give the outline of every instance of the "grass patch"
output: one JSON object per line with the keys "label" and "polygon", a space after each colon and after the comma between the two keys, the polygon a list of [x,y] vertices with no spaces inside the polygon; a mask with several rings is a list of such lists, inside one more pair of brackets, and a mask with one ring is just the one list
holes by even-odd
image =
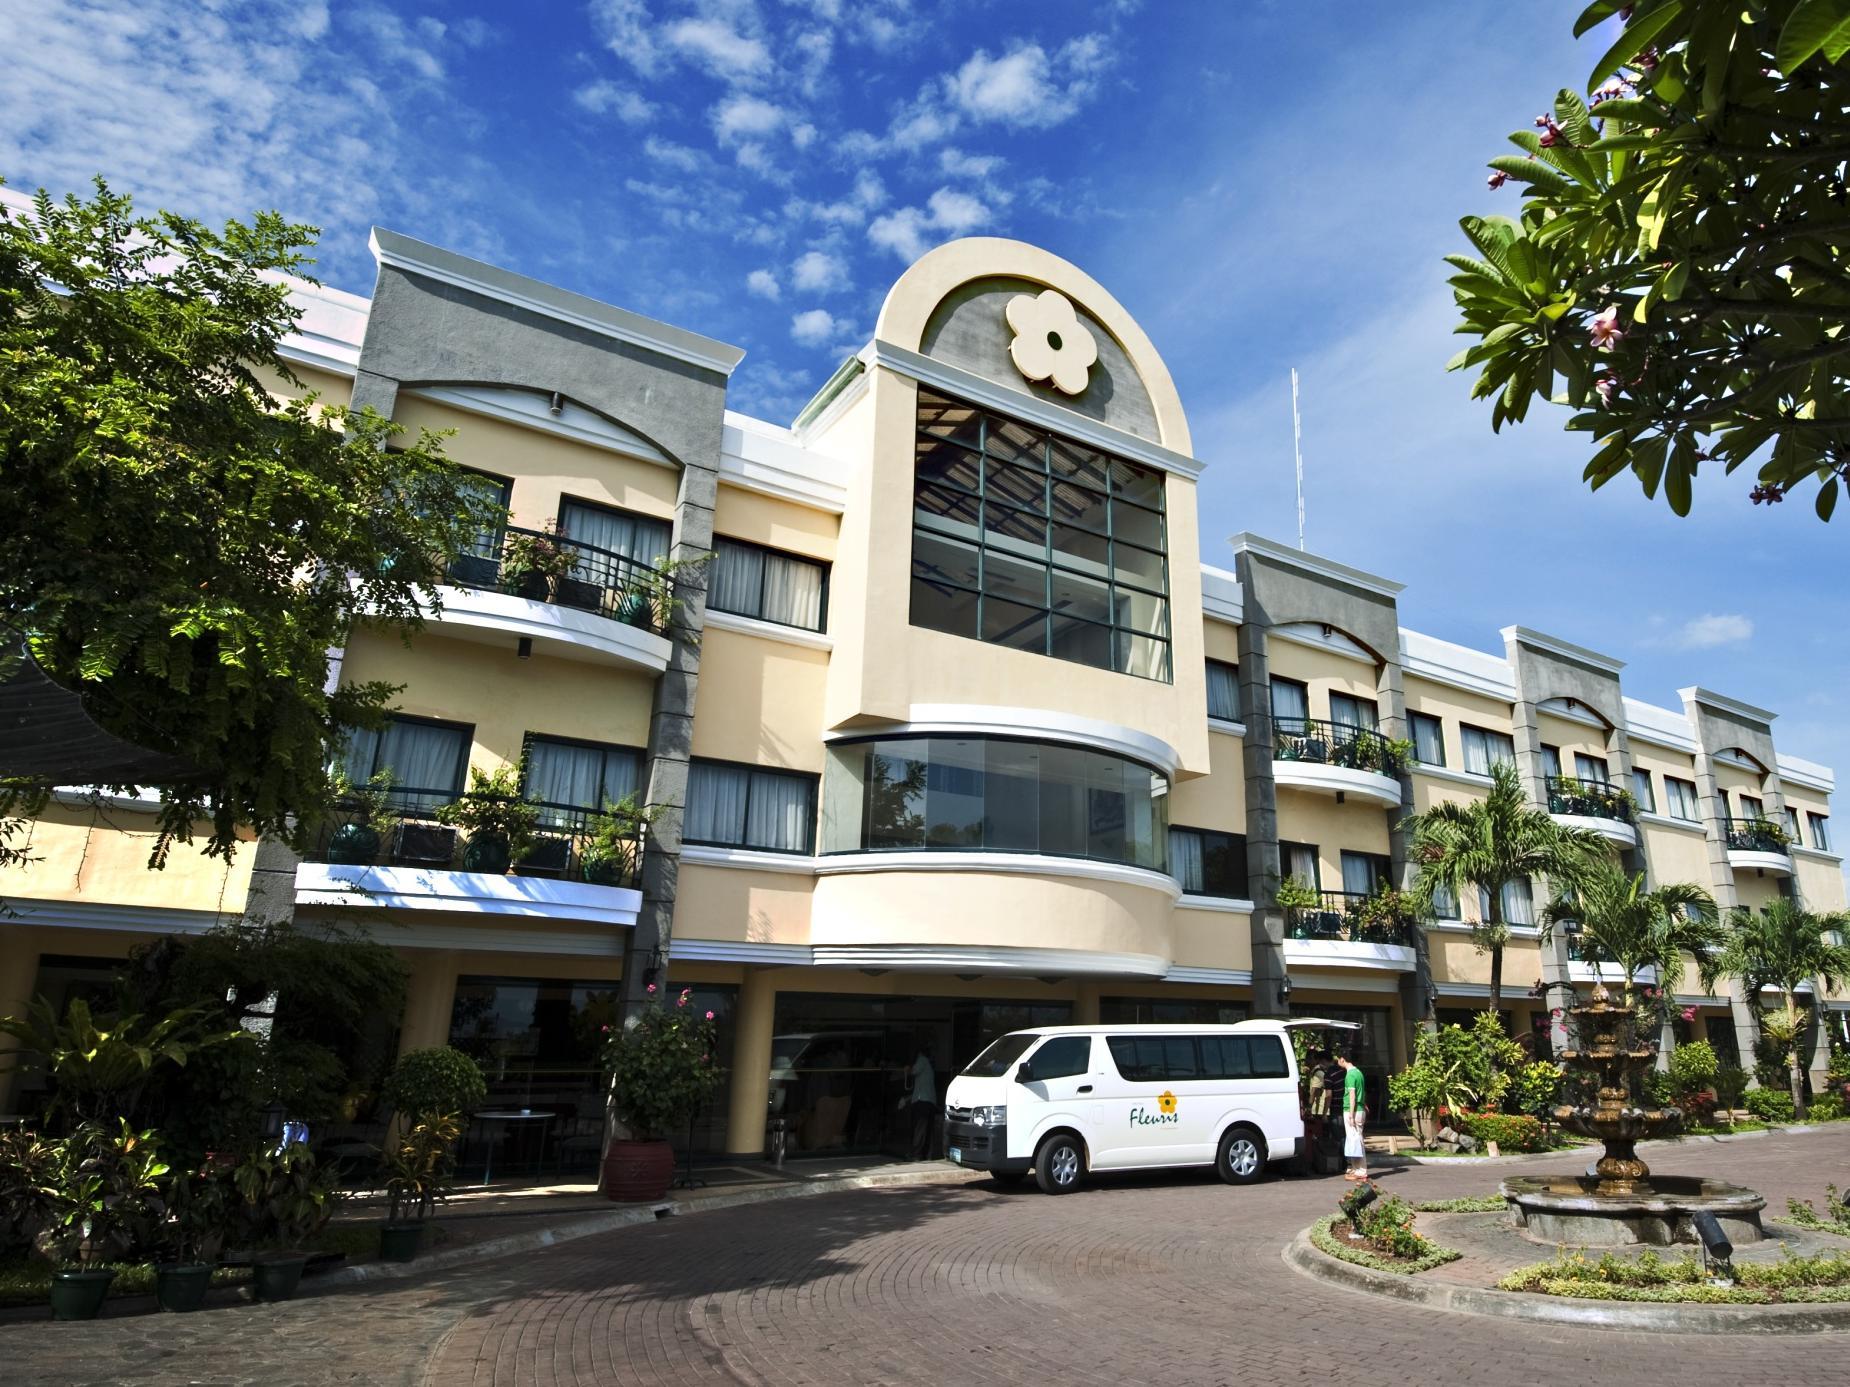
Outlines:
{"label": "grass patch", "polygon": [[1774,1130],[1774,1125],[1755,1119],[1741,1119],[1730,1126],[1716,1125],[1697,1125],[1685,1127],[1680,1135],[1689,1136],[1710,1136],[1727,1135],[1735,1133]]}
{"label": "grass patch", "polygon": [[1850,1199],[1840,1197],[1836,1185],[1826,1185],[1825,1212],[1821,1216],[1809,1200],[1787,1199],[1787,1217],[1781,1221],[1800,1228],[1850,1237]]}
{"label": "grass patch", "polygon": [[1501,1195],[1488,1195],[1421,1202],[1414,1205],[1415,1211],[1426,1213],[1470,1213],[1501,1212],[1507,1208],[1507,1203]]}
{"label": "grass patch", "polygon": [[1734,1286],[1711,1285],[1707,1271],[1692,1252],[1671,1260],[1647,1250],[1632,1260],[1606,1253],[1595,1261],[1580,1253],[1564,1253],[1555,1260],[1520,1268],[1499,1281],[1499,1289],[1570,1298],[1657,1303],[1762,1304],[1850,1302],[1850,1255],[1833,1253],[1810,1257],[1787,1255],[1776,1263],[1743,1263],[1736,1266]]}
{"label": "grass patch", "polygon": [[1337,1230],[1347,1225],[1347,1218],[1340,1213],[1319,1219],[1311,1226],[1310,1235],[1313,1246],[1325,1254],[1342,1261],[1380,1271],[1411,1275],[1457,1259],[1463,1255],[1455,1250],[1428,1243],[1432,1250],[1419,1258],[1389,1257],[1368,1248],[1350,1244]]}

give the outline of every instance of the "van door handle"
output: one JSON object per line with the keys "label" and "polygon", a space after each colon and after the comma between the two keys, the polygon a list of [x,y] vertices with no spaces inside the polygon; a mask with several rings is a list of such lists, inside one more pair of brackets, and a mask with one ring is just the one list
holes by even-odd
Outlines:
{"label": "van door handle", "polygon": [[1091,1093],[1093,1086],[1088,1084],[1078,1086],[1077,1091],[1079,1093]]}

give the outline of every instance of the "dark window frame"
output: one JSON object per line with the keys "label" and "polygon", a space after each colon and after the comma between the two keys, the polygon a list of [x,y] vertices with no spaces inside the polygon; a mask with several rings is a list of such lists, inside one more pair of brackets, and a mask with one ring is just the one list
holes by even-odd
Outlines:
{"label": "dark window frame", "polygon": [[747,773],[744,824],[749,825],[751,817],[752,777],[759,774],[797,779],[807,783],[810,793],[809,811],[805,824],[805,845],[798,849],[761,846],[746,841],[730,842],[684,836],[683,842],[699,846],[733,848],[798,856],[814,856],[816,849],[820,800],[820,778],[818,774],[759,764],[712,757],[690,757],[689,766],[701,765],[741,770]]}
{"label": "dark window frame", "polygon": [[1209,673],[1218,668],[1231,672],[1234,692],[1233,717],[1224,717],[1213,710],[1211,694],[1213,685],[1211,679],[1206,686],[1210,695],[1209,700],[1208,716],[1212,720],[1236,723],[1243,723],[1243,711],[1237,663],[1207,657],[1204,661],[1205,668]]}
{"label": "dark window frame", "polygon": [[740,612],[713,604],[710,583],[707,609],[788,628],[827,634],[832,563],[806,555],[727,535],[715,534],[714,551],[716,557],[721,543],[808,565],[820,570],[818,625],[813,628],[763,615],[765,571],[761,566],[757,606],[758,612]]}
{"label": "dark window frame", "polygon": [[1831,852],[1828,824],[1831,816],[1823,813],[1807,810],[1807,826],[1810,830],[1812,839],[1811,846],[1816,851]]}
{"label": "dark window frame", "polygon": [[[1168,832],[1172,835],[1179,833],[1193,834],[1202,839],[1203,885],[1199,892],[1190,892],[1184,884],[1184,892],[1215,899],[1250,900],[1250,875],[1246,863],[1246,835],[1229,831],[1208,829],[1187,825],[1170,824]],[[1229,855],[1238,862],[1238,881],[1233,883],[1239,890],[1215,890],[1209,880],[1205,871],[1211,838],[1227,839]],[[1170,856],[1170,866],[1173,873],[1175,864],[1173,852]]]}
{"label": "dark window frame", "polygon": [[[527,798],[529,753],[535,743],[542,742],[599,751],[607,754],[611,752],[625,752],[636,756],[638,771],[638,791],[643,790],[647,763],[647,748],[540,732],[529,730],[523,736],[520,770],[522,798]],[[563,804],[558,802],[533,800],[533,803],[549,808],[580,810],[591,814],[603,811],[603,803],[589,807]]]}
{"label": "dark window frame", "polygon": [[[1416,711],[1409,711],[1409,728],[1415,748],[1415,764],[1443,768],[1447,766],[1443,718],[1430,714]],[[1419,743],[1418,730],[1421,723],[1430,723],[1436,734],[1439,758],[1435,761],[1418,760],[1418,751]]]}
{"label": "dark window frame", "polygon": [[[392,793],[432,794],[441,793],[460,795],[466,791],[468,783],[469,755],[474,739],[476,724],[425,715],[408,714],[394,711],[385,714],[384,723],[403,723],[434,727],[460,732],[462,736],[452,786],[392,786]],[[390,768],[374,765],[363,775],[354,775],[350,768],[347,775],[357,784],[364,785],[380,770]],[[375,762],[384,744],[384,727],[383,723],[374,750]]]}
{"label": "dark window frame", "polygon": [[[1694,781],[1671,775],[1666,772],[1661,775],[1665,790],[1665,815],[1680,822],[1700,823],[1702,814],[1701,794],[1698,786]],[[1688,792],[1688,800],[1694,805],[1694,816],[1686,816],[1677,812],[1673,806],[1682,797],[1670,794],[1671,785],[1683,786]]]}

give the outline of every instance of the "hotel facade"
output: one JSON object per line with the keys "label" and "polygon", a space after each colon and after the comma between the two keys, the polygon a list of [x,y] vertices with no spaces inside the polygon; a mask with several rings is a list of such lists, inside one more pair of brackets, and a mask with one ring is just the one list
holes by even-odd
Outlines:
{"label": "hotel facade", "polygon": [[[1496,762],[1514,764],[1534,805],[1603,834],[1627,868],[1706,887],[1723,906],[1843,908],[1843,876],[1830,825],[1833,772],[1775,746],[1774,713],[1696,686],[1667,708],[1626,696],[1620,659],[1514,624],[1485,652],[1404,628],[1396,582],[1253,535],[1202,540],[1190,425],[1159,352],[1107,289],[1052,253],[1006,239],[960,239],[924,255],[890,289],[872,339],[785,428],[727,410],[739,349],[381,230],[372,299],[304,286],[289,365],[325,402],[369,406],[410,428],[453,430],[447,450],[505,502],[511,520],[457,562],[439,610],[413,640],[363,628],[337,656],[339,679],[402,684],[397,714],[344,749],[355,780],[389,768],[399,822],[370,850],[330,837],[302,856],[252,842],[227,863],[181,849],[151,873],[147,803],[68,792],[32,827],[34,862],[4,885],[14,916],[0,921],[0,1012],[91,984],[140,941],[201,932],[253,910],[363,925],[411,969],[400,1048],[452,1042],[482,1059],[497,1101],[553,1114],[556,1150],[596,1156],[596,1038],[623,996],[692,988],[692,1004],[717,1014],[729,1079],[692,1138],[705,1151],[756,1155],[781,1117],[794,1153],[903,1150],[910,1140],[905,1069],[922,1045],[943,1080],[999,1033],[1032,1024],[1320,1015],[1354,1022],[1375,1099],[1422,1024],[1484,1007],[1490,966],[1469,935],[1484,902],[1440,900],[1424,925],[1380,909],[1379,889],[1411,883],[1403,820],[1435,803],[1482,797]],[[1549,1013],[1595,975],[1564,934],[1542,946],[1540,884],[1507,892],[1503,1006],[1514,1032],[1551,1044]],[[543,810],[540,846],[509,872],[489,871],[433,812],[466,790],[468,770],[512,767]],[[660,809],[636,872],[586,871],[589,816],[632,792]],[[1751,1054],[1751,1014],[1740,995],[1708,995],[1693,971],[1658,981],[1691,1010],[1675,1030]],[[1813,1068],[1850,1004],[1821,996]],[[669,558],[684,559],[675,606],[659,601]],[[570,570],[535,571],[531,554],[563,546]]]}

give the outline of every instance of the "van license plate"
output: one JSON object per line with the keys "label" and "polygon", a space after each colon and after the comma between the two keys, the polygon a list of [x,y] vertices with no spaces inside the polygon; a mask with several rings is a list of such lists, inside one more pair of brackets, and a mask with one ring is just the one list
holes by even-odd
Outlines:
{"label": "van license plate", "polygon": [[947,1155],[949,1160],[954,1163],[961,1163],[962,1157],[962,1153],[960,1148],[953,1147],[948,1149]]}

